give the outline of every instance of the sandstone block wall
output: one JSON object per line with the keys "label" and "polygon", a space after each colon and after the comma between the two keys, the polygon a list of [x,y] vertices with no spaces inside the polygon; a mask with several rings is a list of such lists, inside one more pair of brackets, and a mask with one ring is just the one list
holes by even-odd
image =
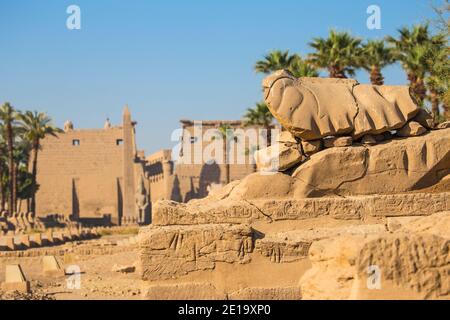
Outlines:
{"label": "sandstone block wall", "polygon": [[244,263],[248,262],[248,254],[253,251],[252,231],[249,226],[241,225],[234,226],[221,224],[210,224],[206,225],[193,226],[187,229],[179,226],[159,227],[150,227],[145,231],[140,234],[141,240],[140,244],[141,250],[141,262],[144,267],[142,276],[144,280],[168,279],[195,271],[202,270],[214,269],[216,262],[239,263]]}
{"label": "sandstone block wall", "polygon": [[[63,214],[67,216],[76,215],[91,217],[101,217],[105,214],[115,215],[118,211],[119,199],[119,187],[122,176],[123,156],[122,145],[117,145],[117,141],[123,139],[123,133],[121,128],[110,128],[112,129],[86,130],[79,130],[67,132],[54,137],[48,137],[42,141],[42,150],[39,155],[37,180],[39,184],[39,190],[37,194],[37,212],[38,216],[54,213]],[[80,145],[73,145],[75,140],[79,141]]]}
{"label": "sandstone block wall", "polygon": [[83,219],[89,219],[104,223],[103,217],[110,217],[113,224],[136,221],[141,220],[136,203],[136,192],[138,183],[143,172],[143,160],[138,157],[135,143],[134,124],[127,108],[125,108],[123,126],[117,127],[106,127],[102,129],[85,129],[77,130],[69,129],[55,137],[47,137],[41,141],[42,148],[38,157],[37,180],[39,187],[36,197],[37,217],[44,217],[51,214],[58,214],[78,220]]}
{"label": "sandstone block wall", "polygon": [[207,204],[203,201],[180,204],[169,201],[158,201],[153,208],[153,225],[191,225],[209,223],[250,223],[258,221],[302,220],[326,216],[341,220],[358,219],[364,219],[372,217],[411,216],[429,215],[441,211],[450,210],[450,192],[434,193],[417,193],[386,195],[356,196],[344,198],[332,197],[297,199],[237,200],[233,201],[229,199],[221,201],[211,202]]}

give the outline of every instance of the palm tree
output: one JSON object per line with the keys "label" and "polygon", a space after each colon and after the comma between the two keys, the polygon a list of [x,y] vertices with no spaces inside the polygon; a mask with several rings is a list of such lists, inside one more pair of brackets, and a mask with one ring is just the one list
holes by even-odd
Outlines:
{"label": "palm tree", "polygon": [[21,113],[18,117],[21,121],[24,132],[23,138],[30,143],[32,154],[31,168],[32,182],[32,193],[30,211],[35,214],[36,205],[35,196],[37,189],[37,182],[36,180],[37,172],[38,152],[40,148],[40,141],[49,135],[52,136],[57,136],[57,132],[61,134],[62,130],[53,126],[52,121],[45,113],[26,111],[25,113]]}
{"label": "palm tree", "polygon": [[266,130],[266,134],[267,146],[271,146],[271,133],[272,123],[274,118],[265,102],[260,102],[255,104],[255,108],[248,108],[246,113],[244,115],[244,123],[246,126],[253,125],[262,126]]}
{"label": "palm tree", "polygon": [[8,159],[6,155],[7,155],[7,147],[6,143],[4,139],[4,126],[1,122],[0,125],[0,212],[4,210],[5,208],[6,197],[7,183],[7,178],[8,178],[6,174],[8,170]]}
{"label": "palm tree", "polygon": [[381,72],[383,68],[395,62],[393,51],[393,49],[385,46],[385,42],[382,40],[369,40],[362,47],[361,66],[370,73],[370,80],[373,85],[384,85],[384,78]]}
{"label": "palm tree", "polygon": [[[426,78],[425,83],[428,88],[429,92],[429,96],[427,97],[431,104],[431,110],[433,117],[435,123],[439,122],[440,116],[440,112],[439,107],[444,100],[444,96],[448,88],[448,79],[443,79],[440,75],[433,72]],[[447,108],[444,106],[444,110]]]}
{"label": "palm tree", "polygon": [[14,156],[14,131],[13,129],[17,119],[18,115],[17,111],[9,104],[11,103],[5,102],[0,109],[0,119],[3,123],[4,127],[4,133],[7,146],[8,159],[9,181],[9,190],[8,209],[10,214],[15,213],[15,206],[17,198],[17,185],[15,165]]}
{"label": "palm tree", "polygon": [[289,69],[292,63],[296,59],[296,55],[290,55],[288,50],[284,51],[279,50],[275,50],[270,52],[265,56],[263,60],[257,61],[254,67],[255,71],[261,73],[268,73],[276,71],[282,69]]}
{"label": "palm tree", "polygon": [[425,76],[427,75],[430,66],[427,62],[432,55],[433,46],[445,43],[445,38],[441,35],[431,36],[428,25],[426,24],[413,25],[412,28],[404,27],[398,30],[399,34],[398,39],[390,36],[386,38],[387,42],[391,44],[393,47],[395,59],[400,61],[401,64],[407,75],[413,93],[419,104],[423,106],[423,103],[426,96]]}
{"label": "palm tree", "polygon": [[329,73],[329,77],[334,78],[346,78],[355,74],[355,69],[359,67],[358,58],[361,53],[361,39],[353,37],[353,36],[346,32],[339,32],[331,29],[328,38],[314,38],[312,42],[308,44],[316,51],[309,55],[309,61],[318,68],[326,69]]}
{"label": "palm tree", "polygon": [[[429,48],[425,63],[428,73],[425,79],[425,83],[428,89],[429,93],[428,99],[431,103],[431,109],[435,123],[439,122],[441,118],[439,107],[442,102],[445,112],[448,107],[444,98],[447,91],[448,91],[450,79],[450,58],[449,60],[450,49],[446,41],[446,36],[442,34],[433,37],[435,41],[429,43]],[[438,41],[440,36],[442,36],[442,41]]]}
{"label": "palm tree", "polygon": [[418,24],[411,27],[412,28],[404,27],[398,29],[399,36],[397,39],[389,35],[386,39],[389,43],[393,44],[400,53],[418,45],[422,45],[430,41],[430,37],[429,28],[428,24]]}
{"label": "palm tree", "polygon": [[16,175],[17,187],[16,202],[15,207],[17,212],[21,212],[21,208],[22,200],[27,200],[27,212],[29,212],[29,200],[32,196],[31,191],[32,182],[31,175],[28,171],[29,159],[31,147],[31,143],[22,137],[24,132],[21,127],[16,127],[15,134],[17,138],[15,142],[14,153],[14,158]]}
{"label": "palm tree", "polygon": [[261,73],[267,74],[282,69],[290,71],[295,77],[316,77],[319,75],[317,69],[310,63],[297,54],[290,55],[288,50],[284,51],[276,50],[270,52],[265,56],[264,60],[257,61],[255,65],[255,71]]}
{"label": "palm tree", "polygon": [[319,73],[316,67],[315,67],[310,63],[309,62],[298,55],[294,55],[294,59],[293,59],[289,68],[288,69],[294,77],[318,77]]}
{"label": "palm tree", "polygon": [[222,145],[223,147],[223,152],[225,163],[225,176],[226,184],[229,184],[231,180],[230,177],[230,161],[229,157],[230,147],[230,141],[236,138],[231,127],[229,124],[221,124],[218,128],[218,138],[222,139],[223,143]]}

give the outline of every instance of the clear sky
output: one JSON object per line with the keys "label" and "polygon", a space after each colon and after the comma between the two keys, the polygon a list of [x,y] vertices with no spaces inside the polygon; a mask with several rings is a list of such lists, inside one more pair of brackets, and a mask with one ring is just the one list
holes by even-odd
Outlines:
{"label": "clear sky", "polygon": [[[0,102],[9,101],[17,108],[46,111],[59,127],[69,118],[76,128],[100,128],[108,116],[114,125],[120,123],[123,105],[128,104],[133,117],[137,122],[138,146],[148,154],[163,148],[172,148],[174,143],[170,141],[170,133],[179,127],[179,119],[239,119],[246,109],[262,98],[260,85],[262,77],[253,71],[253,64],[271,49],[284,49],[303,54],[309,53],[308,43],[312,37],[326,36],[330,28],[348,31],[362,37],[381,38],[388,34],[395,34],[397,28],[423,21],[434,16],[428,0],[352,0],[342,1],[320,0],[309,1],[291,0],[276,1],[252,0],[171,0],[167,1],[119,0],[66,0],[50,1],[0,0]],[[381,30],[369,30],[366,26],[367,6],[375,4],[381,7]],[[77,4],[81,10],[81,30],[69,30],[66,26],[67,6]],[[387,84],[405,84],[407,79],[398,65],[384,69]],[[368,82],[366,72],[358,72],[357,79],[361,82]]]}

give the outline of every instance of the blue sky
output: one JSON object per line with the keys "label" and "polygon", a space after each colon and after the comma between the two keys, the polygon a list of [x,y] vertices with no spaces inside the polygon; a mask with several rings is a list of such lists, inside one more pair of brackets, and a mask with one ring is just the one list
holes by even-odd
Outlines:
{"label": "blue sky", "polygon": [[[255,74],[253,64],[271,49],[284,49],[303,54],[309,53],[308,42],[314,37],[326,36],[330,28],[349,31],[364,38],[381,38],[388,34],[395,34],[397,28],[423,21],[434,16],[428,0],[362,0],[336,1],[326,0],[304,1],[227,0],[215,1],[198,0],[182,1],[104,0],[12,1],[0,0],[0,102],[8,101],[18,108],[46,111],[59,127],[68,119],[72,120],[76,128],[89,128],[102,127],[107,116],[115,124],[120,123],[123,105],[128,104],[133,117],[137,122],[138,146],[148,154],[163,148],[172,148],[170,133],[179,127],[179,119],[239,119],[246,109],[262,98],[260,84],[263,76]],[[370,30],[366,28],[367,7],[373,3],[381,7],[382,30]],[[81,30],[66,29],[66,7],[76,3],[81,9]],[[406,84],[405,75],[398,65],[384,69],[387,84]],[[366,72],[358,72],[357,79],[361,82],[368,82]]]}

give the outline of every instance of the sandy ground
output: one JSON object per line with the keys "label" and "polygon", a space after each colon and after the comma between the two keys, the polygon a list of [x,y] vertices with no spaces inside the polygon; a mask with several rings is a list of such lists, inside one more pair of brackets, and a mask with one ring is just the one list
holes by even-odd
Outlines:
{"label": "sandy ground", "polygon": [[[122,247],[113,247],[116,253],[101,255],[94,254],[82,255],[68,251],[64,256],[55,256],[64,269],[70,266],[79,266],[80,274],[51,277],[43,275],[42,268],[42,257],[0,258],[0,282],[4,282],[5,274],[5,265],[10,264],[20,264],[26,277],[31,283],[32,294],[30,296],[0,292],[0,299],[25,299],[29,298],[38,299],[90,300],[103,299],[140,299],[140,290],[141,282],[137,271],[129,273],[125,273],[112,271],[114,265],[131,266],[139,259],[136,247],[126,246]],[[92,241],[87,241],[77,246],[90,249],[93,245]],[[121,236],[102,237],[102,240],[115,240]],[[75,287],[79,278],[79,287]]]}

